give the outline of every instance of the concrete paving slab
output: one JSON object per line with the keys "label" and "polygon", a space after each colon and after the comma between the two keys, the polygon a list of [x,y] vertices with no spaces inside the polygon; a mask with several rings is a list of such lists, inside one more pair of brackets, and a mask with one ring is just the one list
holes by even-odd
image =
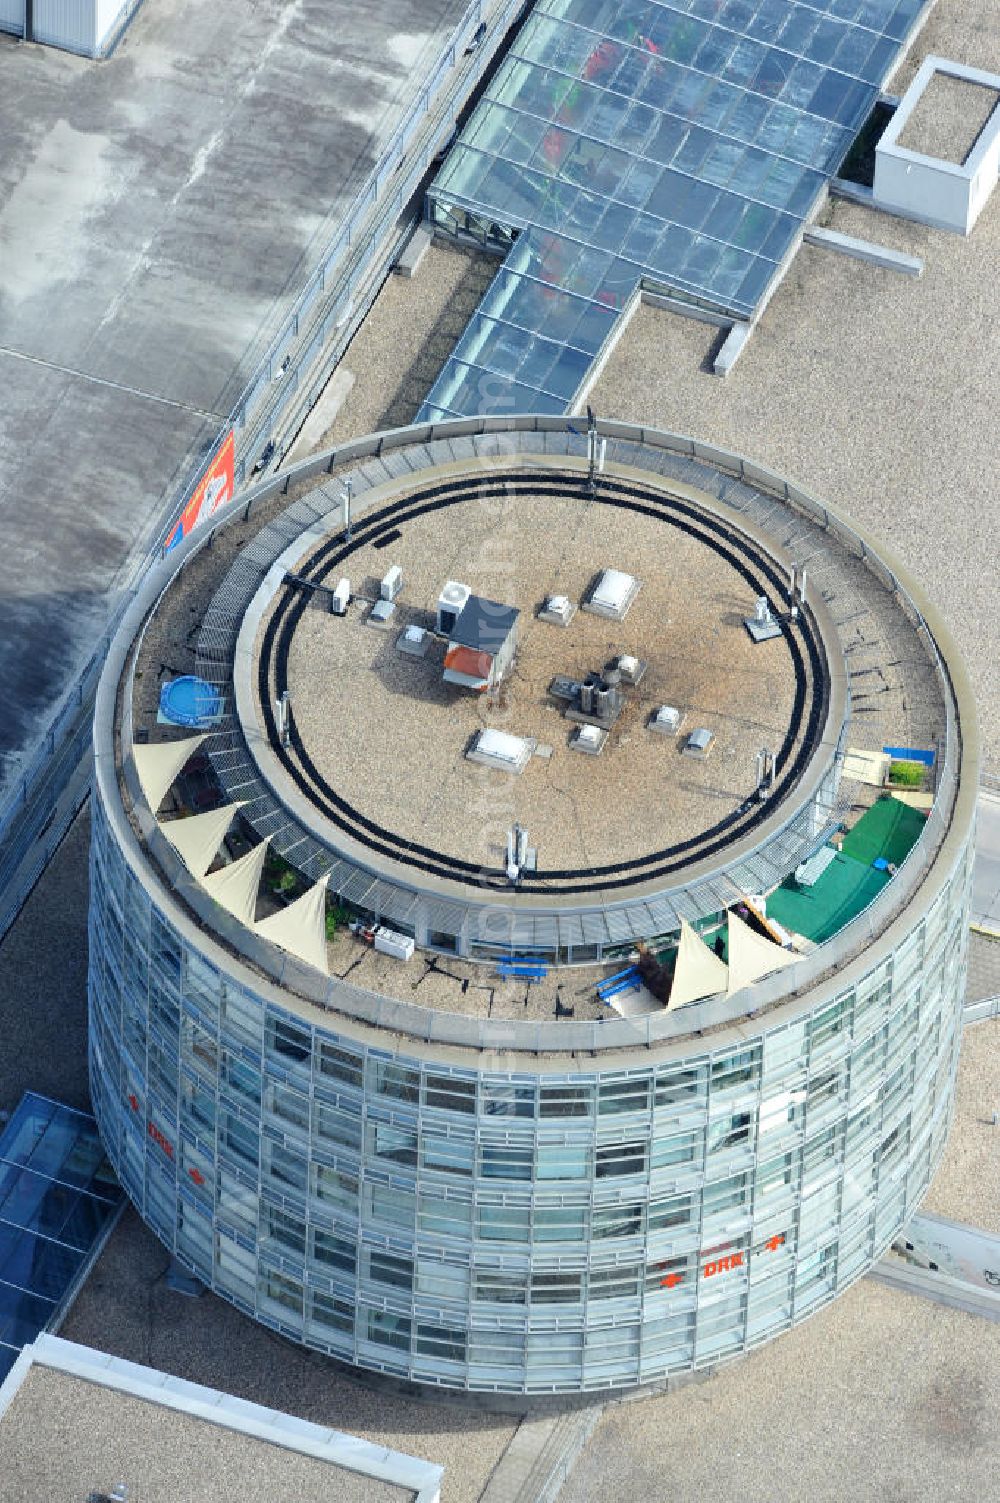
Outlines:
{"label": "concrete paving slab", "polygon": [[0,562],[0,670],[9,709],[0,728],[0,797],[30,752],[98,638],[115,590],[163,524],[171,492],[203,458],[323,247],[327,244],[465,7],[462,0],[399,0],[391,7],[357,7],[344,0],[159,0],[142,8],[112,58],[99,63],[0,37],[0,390],[0,503],[5,545]]}

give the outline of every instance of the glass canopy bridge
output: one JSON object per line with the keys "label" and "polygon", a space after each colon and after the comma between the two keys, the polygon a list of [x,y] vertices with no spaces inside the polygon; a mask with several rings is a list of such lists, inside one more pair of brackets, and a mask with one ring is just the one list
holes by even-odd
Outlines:
{"label": "glass canopy bridge", "polygon": [[769,293],[820,195],[845,155],[928,5],[924,0],[700,0],[539,0],[428,192],[429,217],[444,232],[507,251],[504,263],[421,409],[418,421],[491,412],[564,412],[573,401],[639,284],[738,319],[750,319]]}

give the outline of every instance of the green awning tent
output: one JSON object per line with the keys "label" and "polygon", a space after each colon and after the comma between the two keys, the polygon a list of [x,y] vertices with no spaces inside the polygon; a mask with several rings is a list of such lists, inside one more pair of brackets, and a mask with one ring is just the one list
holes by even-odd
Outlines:
{"label": "green awning tent", "polygon": [[802,888],[790,877],[767,898],[766,913],[787,929],[819,944],[830,938],[866,908],[892,878],[888,870],[876,870],[872,863],[879,858],[898,867],[909,853],[925,826],[925,814],[888,795],[871,806],[844,837],[842,849],[812,886]]}
{"label": "green awning tent", "polygon": [[868,906],[891,879],[888,871],[879,871],[839,852],[822,875],[811,887],[801,888],[790,879],[767,898],[766,909],[768,916],[790,931],[819,944],[830,938]]}
{"label": "green awning tent", "polygon": [[890,796],[877,800],[845,835],[842,847],[843,854],[869,866],[879,856],[897,867],[901,864],[920,835],[926,822],[925,814]]}

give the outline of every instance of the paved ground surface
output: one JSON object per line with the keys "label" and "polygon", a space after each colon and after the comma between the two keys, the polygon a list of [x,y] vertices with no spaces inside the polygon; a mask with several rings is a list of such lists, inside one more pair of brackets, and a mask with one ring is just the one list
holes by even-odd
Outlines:
{"label": "paved ground surface", "polygon": [[[800,252],[734,372],[724,381],[706,374],[706,361],[717,344],[716,330],[648,307],[637,314],[612,356],[590,399],[597,413],[661,425],[736,449],[801,482],[880,534],[919,580],[954,631],[973,677],[984,734],[985,762],[1000,772],[1000,619],[995,607],[996,545],[994,456],[1000,434],[996,394],[1000,380],[1000,190],[987,206],[968,240],[838,201],[825,214],[832,227],[924,257],[926,270],[919,281],[807,246]],[[893,87],[904,88],[920,57],[932,51],[990,69],[1000,68],[1000,0],[940,0]]]}
{"label": "paved ground surface", "polygon": [[707,1497],[722,1503],[894,1503],[963,1503],[993,1495],[1000,1461],[1000,1386],[993,1379],[1000,1356],[1000,1326],[863,1281],[822,1313],[706,1383],[667,1396],[612,1406],[606,1411],[561,1495],[569,1503],[598,1503],[627,1498],[649,1503],[690,1503]]}
{"label": "paved ground surface", "polygon": [[83,1499],[93,1488],[108,1492],[123,1480],[137,1503],[273,1503],[276,1498],[336,1499],[338,1503],[409,1503],[412,1492],[137,1398],[38,1365],[32,1369],[0,1424],[5,1499],[10,1503],[39,1503],[44,1498]]}
{"label": "paved ground surface", "polygon": [[345,0],[161,0],[142,7],[112,59],[99,63],[0,37],[0,384],[4,404],[0,449],[0,502],[5,544],[0,566],[0,676],[6,692],[0,741],[0,789],[47,724],[58,700],[94,647],[115,590],[133,559],[161,529],[167,496],[208,449],[286,310],[463,8],[462,0],[400,0],[391,7],[358,7]]}

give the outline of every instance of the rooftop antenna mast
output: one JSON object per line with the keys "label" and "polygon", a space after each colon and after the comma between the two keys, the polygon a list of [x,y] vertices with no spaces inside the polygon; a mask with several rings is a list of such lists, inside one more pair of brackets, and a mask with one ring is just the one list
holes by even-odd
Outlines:
{"label": "rooftop antenna mast", "polygon": [[290,742],[291,712],[289,692],[286,688],[282,693],[276,703],[277,719],[277,727],[280,743],[283,749],[288,749]]}
{"label": "rooftop antenna mast", "polygon": [[756,772],[756,795],[759,800],[763,801],[773,792],[776,775],[775,759],[769,748],[764,747],[757,753]]}
{"label": "rooftop antenna mast", "polygon": [[592,407],[587,404],[587,422],[588,493],[591,498],[596,494],[597,474],[603,472],[606,447],[606,440],[599,440],[597,428],[597,420]]}
{"label": "rooftop antenna mast", "polygon": [[348,478],[344,481],[341,495],[346,542],[350,543],[352,539],[352,519],[351,515],[352,493],[352,480]]}
{"label": "rooftop antenna mast", "polygon": [[508,831],[506,847],[506,876],[512,887],[517,885],[528,861],[528,830],[516,823]]}
{"label": "rooftop antenna mast", "polygon": [[806,599],[807,569],[793,564],[790,569],[789,590],[790,609],[789,613],[791,621],[797,620],[801,609],[805,607]]}

